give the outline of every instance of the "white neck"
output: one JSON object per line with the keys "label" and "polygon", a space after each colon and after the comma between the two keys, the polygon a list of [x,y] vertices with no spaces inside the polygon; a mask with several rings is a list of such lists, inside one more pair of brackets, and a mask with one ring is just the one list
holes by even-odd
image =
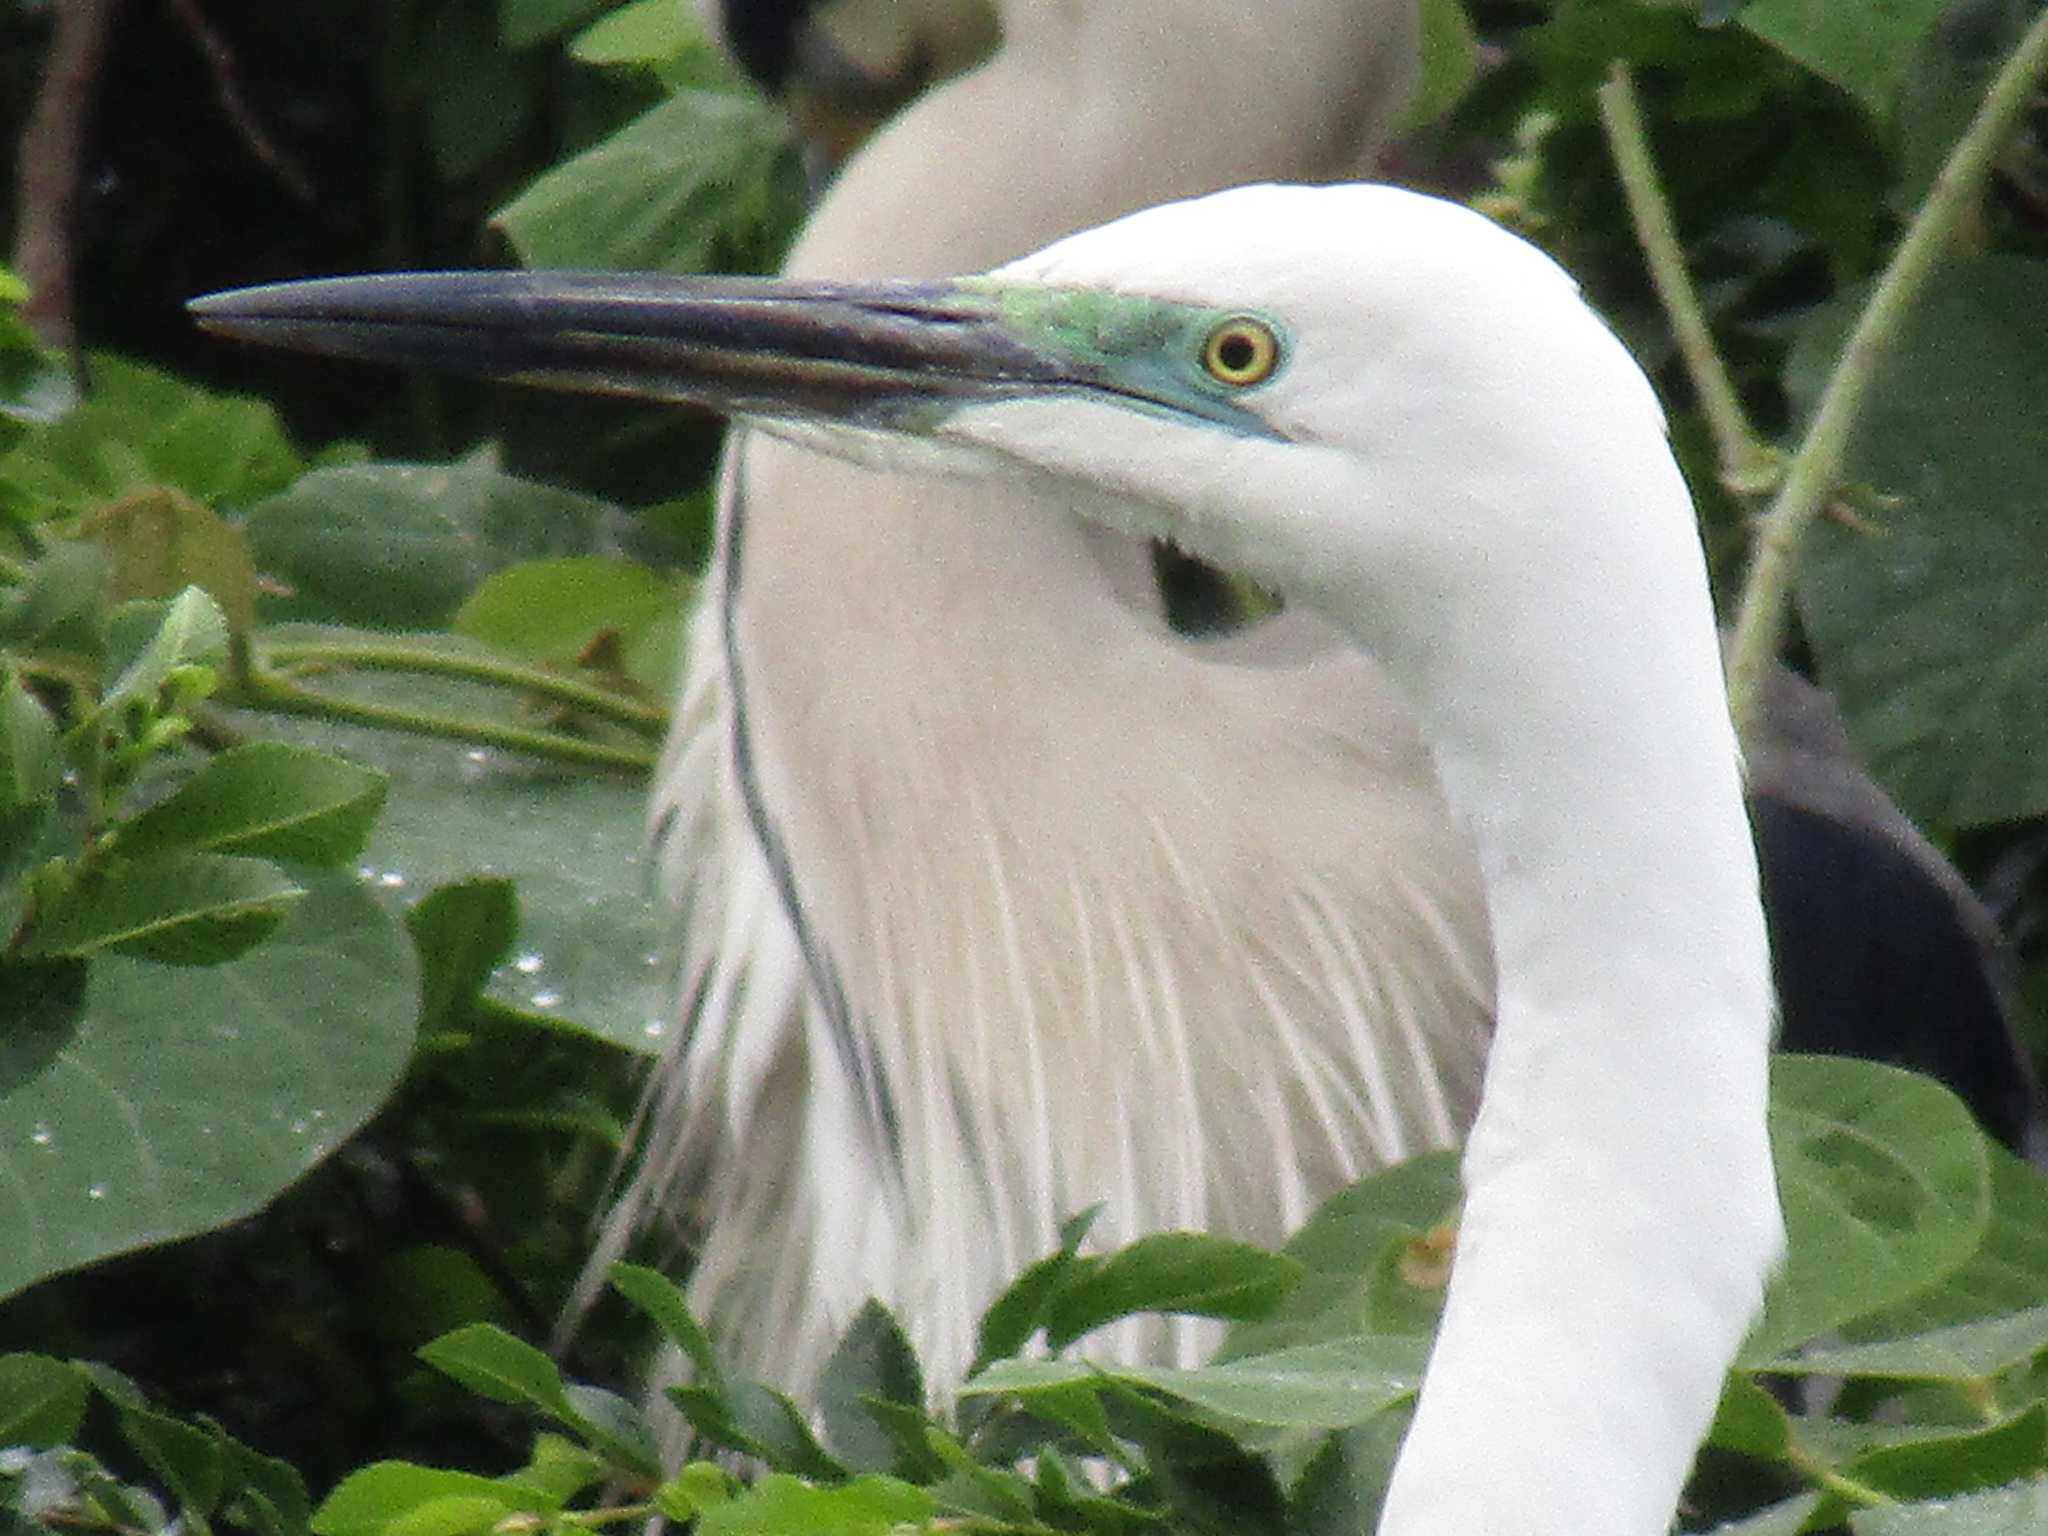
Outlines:
{"label": "white neck", "polygon": [[1660,439],[1631,448],[1608,440],[1599,456],[1560,455],[1600,469],[1552,492],[1523,483],[1535,518],[1595,532],[1532,591],[1528,570],[1482,576],[1498,599],[1475,610],[1490,631],[1413,646],[1371,635],[1398,681],[1412,689],[1451,804],[1475,833],[1495,940],[1500,1008],[1482,1101],[1465,1160],[1467,1198],[1443,1324],[1381,1527],[1383,1536],[1643,1536],[1664,1532],[1782,1238],[1765,1123],[1766,1061],[1772,1018],[1766,936],[1713,620],[1688,499]]}

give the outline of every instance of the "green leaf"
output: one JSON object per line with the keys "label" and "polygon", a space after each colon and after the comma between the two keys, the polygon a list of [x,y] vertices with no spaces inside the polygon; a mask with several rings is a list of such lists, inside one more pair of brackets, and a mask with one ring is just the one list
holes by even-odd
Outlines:
{"label": "green leaf", "polygon": [[1478,42],[1461,0],[1421,0],[1419,12],[1421,72],[1415,99],[1402,121],[1410,126],[1430,123],[1445,115],[1463,97],[1478,75]]}
{"label": "green leaf", "polygon": [[1849,1477],[1903,1499],[1945,1498],[1996,1487],[2048,1470],[2048,1404],[2038,1403],[1992,1427],[1965,1433],[1939,1433],[1876,1449],[1855,1458],[1843,1470]]}
{"label": "green leaf", "polygon": [[[1899,504],[1862,512],[1875,535],[1824,522],[1813,531],[1799,575],[1798,604],[1827,684],[1838,697],[1857,745],[1910,816],[1942,829],[2014,820],[2048,811],[2048,641],[2048,612],[2039,600],[2048,579],[2048,543],[2040,535],[2048,510],[2048,458],[2037,450],[2039,403],[2048,396],[2048,329],[2012,324],[2012,316],[2048,313],[2048,264],[2009,255],[1953,261],[1932,280],[1887,353],[1848,448],[1846,476],[1901,498]],[[1860,293],[1826,308],[1802,331],[1786,374],[1789,392],[1810,409],[1863,297]]]}
{"label": "green leaf", "polygon": [[273,932],[305,890],[275,867],[260,861],[209,853],[175,852],[118,862],[70,887],[33,925],[20,952],[28,958],[87,957],[110,951],[171,965],[215,965],[240,955]]}
{"label": "green leaf", "polygon": [[218,1506],[227,1483],[228,1461],[223,1436],[182,1422],[171,1416],[140,1405],[123,1403],[117,1410],[117,1420],[122,1436],[176,1498],[183,1511],[205,1516]]}
{"label": "green leaf", "polygon": [[[684,601],[674,584],[642,565],[610,557],[574,556],[526,562],[489,575],[467,600],[451,622],[456,631],[516,655],[560,666],[575,666],[599,641],[613,641],[630,657],[652,633],[668,636],[668,621]],[[668,657],[642,659],[665,672]]]}
{"label": "green leaf", "polygon": [[284,593],[263,603],[266,618],[347,622],[382,628],[431,628],[446,624],[484,576],[520,560],[590,552],[606,522],[621,515],[608,504],[504,473],[492,451],[481,450],[451,465],[365,464],[316,470],[253,509],[245,530],[259,566]]}
{"label": "green leaf", "polygon": [[1999,1146],[1986,1144],[1991,1166],[1992,1211],[1983,1239],[1964,1265],[1949,1274],[1934,1289],[1922,1292],[1898,1306],[1855,1321],[1844,1330],[1851,1338],[1864,1341],[1895,1339],[1963,1323],[1989,1319],[2032,1306],[2048,1293],[2048,1175]]}
{"label": "green leaf", "polygon": [[235,633],[246,633],[254,618],[257,583],[253,561],[243,535],[210,507],[185,493],[162,487],[149,487],[99,507],[81,523],[81,531],[107,552],[111,571],[110,593],[115,600],[170,599],[189,586],[201,587],[219,604]]}
{"label": "green leaf", "polygon": [[1791,1425],[1788,1413],[1775,1397],[1746,1376],[1730,1375],[1706,1442],[1715,1447],[1763,1460],[1783,1460],[1790,1443]]}
{"label": "green leaf", "polygon": [[100,648],[107,579],[106,557],[96,546],[76,541],[52,540],[30,568],[26,582],[0,596],[0,642],[24,648],[63,648],[96,656]]}
{"label": "green leaf", "polygon": [[1363,1179],[1325,1201],[1281,1251],[1306,1268],[1303,1278],[1266,1320],[1233,1325],[1218,1358],[1270,1353],[1285,1348],[1363,1333],[1431,1336],[1440,1309],[1449,1266],[1443,1239],[1459,1208],[1460,1190],[1457,1153],[1445,1151],[1415,1158]]}
{"label": "green leaf", "polygon": [[224,967],[174,968],[108,954],[91,965],[77,1031],[30,1074],[0,1080],[0,1284],[0,1295],[92,1259],[218,1226],[252,1212],[337,1146],[381,1104],[409,1057],[417,986],[410,949],[400,926],[347,876],[314,873],[304,880],[309,891],[271,941]]}
{"label": "green leaf", "polygon": [[175,669],[192,665],[215,666],[225,660],[228,649],[228,625],[222,609],[204,590],[189,586],[167,605],[149,640],[102,697],[102,707],[111,707],[127,701],[153,701]]}
{"label": "green leaf", "polygon": [[2048,1348],[2048,1304],[1908,1337],[1832,1348],[1812,1349],[1774,1361],[1771,1370],[1795,1374],[1963,1382],[1983,1380],[2035,1358]]}
{"label": "green leaf", "polygon": [[564,1388],[570,1412],[567,1422],[615,1464],[641,1478],[652,1479],[660,1476],[661,1458],[653,1431],[640,1407],[622,1396],[592,1385],[571,1382]]}
{"label": "green leaf", "polygon": [[962,1387],[962,1396],[1016,1395],[1029,1404],[1034,1394],[1090,1382],[1149,1388],[1223,1416],[1253,1424],[1287,1428],[1340,1428],[1362,1422],[1416,1391],[1427,1354],[1426,1339],[1365,1337],[1333,1341],[1196,1368],[1137,1366],[1103,1367],[1080,1361],[1000,1360]]}
{"label": "green leaf", "polygon": [[785,123],[772,107],[752,95],[687,89],[677,93],[601,143],[545,173],[493,217],[527,266],[604,268],[690,272],[765,264],[792,229],[799,181]]}
{"label": "green leaf", "polygon": [[182,787],[121,827],[119,849],[128,856],[179,848],[259,856],[326,866],[350,862],[360,853],[385,797],[385,776],[323,752],[279,742],[257,742],[231,749],[213,758]]}
{"label": "green leaf", "polygon": [[1740,24],[1799,63],[1854,95],[1874,118],[1888,118],[1913,55],[1949,0],[1866,0],[1848,5],[1839,0],[1752,0],[1739,13]]}
{"label": "green leaf", "polygon": [[1304,1274],[1304,1267],[1296,1261],[1243,1243],[1199,1233],[1164,1233],[1143,1238],[1103,1260],[1053,1298],[1047,1314],[1047,1345],[1056,1351],[1097,1327],[1137,1312],[1160,1312],[1238,1320],[1267,1317]]}
{"label": "green leaf", "polygon": [[785,1474],[771,1473],[737,1498],[713,1506],[700,1516],[696,1536],[843,1536],[889,1536],[897,1527],[920,1524],[937,1516],[937,1505],[927,1492],[892,1478],[868,1475],[835,1487],[814,1487]]}
{"label": "green leaf", "polygon": [[1991,1184],[1984,1140],[1965,1106],[1937,1083],[1896,1068],[1837,1058],[1779,1056],[1773,1063],[1772,1138],[1790,1241],[1787,1264],[1768,1294],[1766,1312],[1743,1350],[1744,1363],[1768,1362],[1791,1346],[1922,1291],[1965,1263],[1988,1225]]}
{"label": "green leaf", "polygon": [[19,674],[10,672],[0,692],[0,812],[9,812],[54,800],[64,768],[56,726],[39,699],[22,684]]}
{"label": "green leaf", "polygon": [[1098,1260],[1077,1258],[1078,1248],[1099,1213],[1099,1204],[1065,1221],[1060,1227],[1060,1245],[1056,1252],[1027,1266],[986,1309],[979,1325],[976,1359],[968,1374],[973,1375],[993,1360],[1016,1354],[1045,1323],[1053,1298],[1083,1271],[1094,1267]]}
{"label": "green leaf", "polygon": [[922,1376],[914,1350],[894,1316],[877,1300],[867,1300],[826,1362],[819,1381],[819,1419],[826,1441],[838,1458],[855,1471],[879,1471],[893,1468],[898,1458],[895,1440],[867,1409],[864,1399],[872,1398],[921,1410],[924,1399]]}
{"label": "green leaf", "polygon": [[67,1443],[77,1434],[87,1405],[88,1390],[85,1378],[68,1363],[35,1354],[0,1354],[0,1447],[25,1446],[40,1449]]}
{"label": "green leaf", "polygon": [[[305,720],[267,721],[263,728],[271,735],[329,750],[386,773],[392,786],[360,864],[382,889],[409,893],[481,874],[515,880],[521,928],[515,958],[495,971],[487,995],[515,1007],[585,1026],[613,1044],[643,1054],[659,1050],[672,1014],[672,911],[654,893],[656,878],[646,835],[646,786],[629,778],[580,774],[506,755],[367,729]],[[349,679],[346,696],[459,713],[464,690],[435,680],[366,675]]]}
{"label": "green leaf", "polygon": [[681,1289],[657,1270],[621,1262],[612,1264],[607,1275],[612,1287],[655,1322],[664,1335],[680,1348],[692,1364],[697,1383],[715,1394],[724,1391],[725,1373],[707,1333],[696,1320]]}
{"label": "green leaf", "polygon": [[264,1455],[235,1440],[222,1437],[229,1461],[231,1493],[224,1505],[227,1519],[236,1524],[253,1523],[237,1515],[238,1499],[262,1511],[265,1536],[305,1536],[310,1516],[310,1505],[304,1482],[296,1468],[282,1460]]}
{"label": "green leaf", "polygon": [[508,879],[480,878],[439,885],[409,911],[406,920],[419,954],[422,972],[421,1026],[425,1032],[455,1025],[470,1010],[494,971],[512,950],[518,927],[516,884]]}
{"label": "green leaf", "polygon": [[613,0],[499,0],[499,30],[505,45],[512,48],[523,48],[576,27],[608,5]]}
{"label": "green leaf", "polygon": [[827,1453],[810,1431],[808,1416],[787,1397],[755,1382],[742,1382],[719,1394],[701,1386],[671,1386],[665,1393],[699,1435],[715,1445],[755,1457],[773,1469],[821,1481],[837,1481],[847,1477],[847,1469]]}
{"label": "green leaf", "polygon": [[1853,1536],[2035,1536],[2048,1527],[2048,1481],[2038,1479],[2015,1487],[1966,1495],[1929,1504],[1910,1504],[1887,1508],[1857,1510],[1848,1516]]}
{"label": "green leaf", "polygon": [[432,1536],[435,1531],[448,1532],[486,1528],[504,1517],[521,1512],[546,1512],[515,1483],[398,1461],[375,1463],[347,1476],[314,1511],[309,1525],[316,1536]]}
{"label": "green leaf", "polygon": [[578,62],[596,66],[653,66],[673,60],[701,39],[684,8],[667,0],[631,0],[589,25],[571,41],[568,51]]}
{"label": "green leaf", "polygon": [[438,1338],[416,1350],[419,1357],[474,1392],[505,1404],[529,1404],[559,1419],[573,1416],[558,1368],[545,1353],[492,1324],[474,1323]]}

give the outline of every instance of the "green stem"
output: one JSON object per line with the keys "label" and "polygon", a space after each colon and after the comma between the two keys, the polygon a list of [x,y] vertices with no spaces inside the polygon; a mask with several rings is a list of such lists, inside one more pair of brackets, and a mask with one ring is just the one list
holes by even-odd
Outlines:
{"label": "green stem", "polygon": [[1731,379],[1713,341],[1703,307],[1688,272],[1668,202],[1657,177],[1632,81],[1624,64],[1616,60],[1597,96],[1601,119],[1650,275],[1666,312],[1701,409],[1715,441],[1721,482],[1734,494],[1760,496],[1775,484],[1776,458],[1750,425]]}
{"label": "green stem", "polygon": [[655,756],[649,749],[608,744],[558,734],[476,720],[434,715],[343,698],[302,687],[271,672],[253,671],[220,699],[223,704],[263,711],[356,724],[513,751],[580,766],[650,772]]}
{"label": "green stem", "polygon": [[1730,704],[1739,728],[1750,726],[1759,710],[1762,678],[1778,648],[1802,539],[1838,488],[1851,431],[1883,355],[1977,195],[1993,161],[2014,132],[2037,79],[2048,69],[2048,12],[2042,12],[2001,68],[1968,128],[1954,148],[1862,312],[1824,390],[1806,434],[1790,464],[1774,504],[1761,523],[1758,544],[1739,609],[1729,661]]}
{"label": "green stem", "polygon": [[1895,1505],[1898,1500],[1885,1492],[1844,1474],[1815,1457],[1795,1442],[1787,1448],[1785,1460],[1792,1468],[1822,1490],[1858,1507],[1874,1508]]}
{"label": "green stem", "polygon": [[264,660],[274,666],[290,666],[311,662],[358,669],[423,673],[495,685],[539,695],[656,735],[667,727],[667,715],[663,710],[597,687],[542,670],[484,657],[395,645],[359,642],[293,642],[268,643],[260,647]]}

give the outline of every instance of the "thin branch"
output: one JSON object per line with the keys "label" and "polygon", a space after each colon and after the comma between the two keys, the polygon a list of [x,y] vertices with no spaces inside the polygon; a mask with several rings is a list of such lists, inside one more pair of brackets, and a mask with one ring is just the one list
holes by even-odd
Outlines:
{"label": "thin branch", "polygon": [[120,0],[67,0],[54,7],[49,45],[38,90],[18,145],[14,267],[32,291],[21,312],[40,340],[56,351],[76,353],[76,329],[73,299],[74,219],[80,187],[86,134],[101,67]]}
{"label": "thin branch", "polygon": [[309,663],[356,669],[428,674],[487,684],[534,694],[640,730],[658,733],[665,729],[668,717],[664,710],[598,687],[536,668],[520,666],[485,657],[395,645],[357,642],[294,642],[258,643],[263,659],[272,666],[297,666]]}
{"label": "thin branch", "polygon": [[302,687],[274,673],[256,670],[224,692],[219,702],[235,707],[356,724],[510,751],[585,767],[651,772],[655,754],[647,748],[616,745],[484,721],[436,715],[339,697]]}
{"label": "thin branch", "polygon": [[1778,468],[1775,455],[1750,425],[1724,363],[1716,350],[1703,307],[1689,276],[1668,203],[1658,180],[1633,85],[1624,63],[1612,62],[1607,83],[1596,92],[1602,123],[1653,283],[1670,320],[1683,361],[1716,444],[1720,481],[1738,496],[1761,496],[1775,485]]}
{"label": "thin branch", "polygon": [[265,166],[292,195],[305,204],[316,201],[316,192],[309,176],[269,135],[254,114],[240,85],[234,54],[223,37],[200,10],[197,0],[167,0],[170,10],[192,38],[210,72],[220,110],[258,162]]}
{"label": "thin branch", "polygon": [[1967,130],[1958,141],[1867,303],[1824,390],[1807,432],[1788,468],[1774,504],[1762,522],[1757,547],[1741,602],[1730,657],[1730,701],[1738,726],[1749,726],[1760,707],[1762,674],[1777,652],[1803,536],[1837,491],[1851,431],[1885,350],[1952,240],[1962,214],[1974,203],[1991,165],[2016,129],[2037,81],[2048,69],[2048,11],[2043,11],[2001,68]]}

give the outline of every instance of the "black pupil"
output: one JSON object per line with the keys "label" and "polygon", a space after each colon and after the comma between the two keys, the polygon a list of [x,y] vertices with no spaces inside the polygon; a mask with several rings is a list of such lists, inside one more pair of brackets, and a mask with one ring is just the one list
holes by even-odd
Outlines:
{"label": "black pupil", "polygon": [[1215,354],[1217,361],[1226,372],[1242,373],[1252,367],[1256,356],[1256,349],[1253,340],[1245,333],[1240,331],[1228,334],[1219,339]]}

